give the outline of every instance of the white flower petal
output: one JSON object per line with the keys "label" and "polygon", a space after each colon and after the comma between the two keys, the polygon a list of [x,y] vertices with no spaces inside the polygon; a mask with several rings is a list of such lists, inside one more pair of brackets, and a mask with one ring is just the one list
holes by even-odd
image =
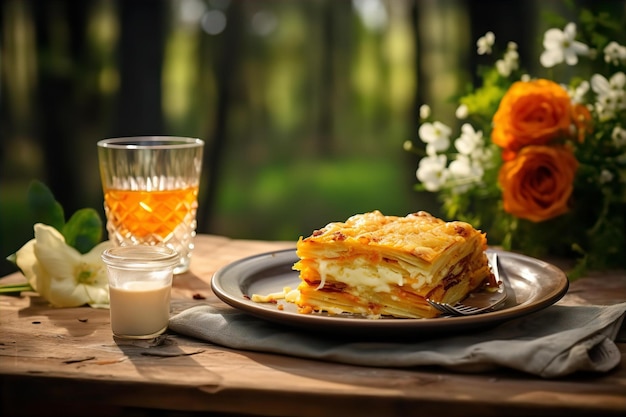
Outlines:
{"label": "white flower petal", "polygon": [[462,120],[467,118],[469,113],[469,111],[467,105],[463,104],[461,104],[456,110],[455,114],[457,118]]}
{"label": "white flower petal", "polygon": [[38,289],[37,276],[36,267],[37,269],[37,259],[34,252],[35,243],[36,243],[35,239],[31,239],[16,252],[16,264],[28,281],[31,286],[36,290]]}
{"label": "white flower petal", "polygon": [[573,66],[577,64],[578,62],[578,55],[570,50],[566,50],[564,54],[564,59],[567,65]]}
{"label": "white flower petal", "polygon": [[610,182],[613,180],[614,176],[611,172],[606,169],[602,169],[600,174],[599,181],[602,184]]}
{"label": "white flower petal", "polygon": [[93,248],[86,254],[82,255],[82,261],[89,264],[99,264],[104,265],[101,258],[102,254],[105,250],[114,246],[113,242],[107,240],[107,241],[102,242],[97,245]]}
{"label": "white flower petal", "polygon": [[47,299],[54,307],[77,307],[87,304],[88,298],[83,289],[78,289],[78,288],[72,276],[71,279],[56,279],[52,279],[49,293]]}
{"label": "white flower petal", "polygon": [[563,61],[563,54],[561,50],[555,49],[557,50],[547,50],[542,53],[540,57],[540,62],[543,67],[550,68]]}
{"label": "white flower petal", "polygon": [[574,39],[576,35],[576,26],[573,22],[569,22],[565,27],[563,33],[566,38],[570,40]]}
{"label": "white flower petal", "polygon": [[560,30],[555,28],[551,28],[546,31],[544,35],[544,39],[543,44],[544,48],[548,50],[554,49],[558,49],[562,43],[564,38],[564,33]]}
{"label": "white flower petal", "polygon": [[612,141],[615,147],[619,149],[623,147],[626,147],[626,130],[620,127],[621,126],[616,126],[613,130],[611,136]]}
{"label": "white flower petal", "polygon": [[74,266],[80,259],[80,255],[78,251],[65,243],[63,236],[55,229],[49,226],[41,225],[35,225],[35,254],[39,262],[46,270],[54,280],[56,276],[73,278]]}
{"label": "white flower petal", "polygon": [[498,73],[499,74],[503,77],[507,77],[511,74],[512,70],[512,67],[504,60],[497,60],[495,66],[496,64],[496,69]]}
{"label": "white flower petal", "polygon": [[472,172],[471,165],[470,161],[468,157],[464,155],[459,155],[455,160],[450,163],[449,170],[451,174],[454,178],[460,178],[469,177]]}
{"label": "white flower petal", "polygon": [[600,74],[593,74],[590,81],[592,90],[599,95],[604,95],[609,93],[611,89],[609,82],[605,77]]}
{"label": "white flower petal", "polygon": [[74,248],[66,244],[64,237],[53,227],[39,223],[34,226],[35,238],[22,247],[16,254],[18,265],[35,290],[55,307],[77,307],[87,304],[99,307],[105,307],[109,304],[108,279],[105,267],[101,257],[102,252],[107,248],[113,246],[112,242],[108,241],[96,245],[89,253],[82,255]]}
{"label": "white flower petal", "polygon": [[571,48],[574,53],[579,56],[584,56],[588,54],[589,52],[589,47],[586,45],[578,41],[574,41],[571,45]]}
{"label": "white flower petal", "polygon": [[416,175],[418,179],[428,191],[434,192],[439,191],[445,182],[446,181],[447,173],[446,167],[447,159],[445,155],[438,155],[436,156],[428,156],[420,160],[419,166]]}
{"label": "white flower petal", "polygon": [[626,74],[622,72],[616,72],[611,78],[609,82],[610,86],[614,89],[623,90],[626,86]]}

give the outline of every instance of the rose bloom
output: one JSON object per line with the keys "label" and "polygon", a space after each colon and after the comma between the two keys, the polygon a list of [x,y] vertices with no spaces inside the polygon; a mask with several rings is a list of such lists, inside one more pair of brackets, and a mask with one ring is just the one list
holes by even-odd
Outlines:
{"label": "rose bloom", "polygon": [[503,159],[507,161],[515,157],[515,153],[525,146],[530,145],[544,145],[568,132],[571,124],[570,98],[566,90],[556,83],[543,79],[514,83],[503,97],[493,119],[492,141],[503,149]]}
{"label": "rose bloom", "polygon": [[578,162],[569,148],[565,146],[545,146],[535,145],[522,148],[515,158],[503,164],[499,172],[499,182],[502,189],[502,197],[505,211],[517,217],[526,219],[535,222],[539,222],[553,218],[565,213],[569,210],[568,203],[573,190],[573,183],[576,171],[578,167]]}

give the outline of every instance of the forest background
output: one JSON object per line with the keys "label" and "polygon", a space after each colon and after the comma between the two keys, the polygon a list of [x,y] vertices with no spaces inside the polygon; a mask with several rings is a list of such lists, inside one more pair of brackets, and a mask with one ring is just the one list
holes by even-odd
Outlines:
{"label": "forest background", "polygon": [[[26,195],[29,183],[36,178],[48,185],[69,216],[79,208],[94,207],[104,216],[95,142],[106,137],[149,135],[196,136],[206,141],[198,211],[198,232],[238,238],[294,241],[331,221],[341,221],[352,215],[376,209],[393,216],[423,210],[442,215],[434,195],[415,192],[417,157],[403,150],[403,142],[417,139],[419,106],[427,102],[439,119],[455,127],[455,96],[476,79],[476,40],[490,30],[503,47],[509,40],[518,42],[521,62],[537,62],[545,26],[544,13],[558,13],[575,20],[579,7],[624,11],[625,1],[487,0],[4,0],[0,6],[0,253],[4,259],[33,237],[33,220],[27,209]],[[0,263],[0,276],[15,270],[8,260]]]}

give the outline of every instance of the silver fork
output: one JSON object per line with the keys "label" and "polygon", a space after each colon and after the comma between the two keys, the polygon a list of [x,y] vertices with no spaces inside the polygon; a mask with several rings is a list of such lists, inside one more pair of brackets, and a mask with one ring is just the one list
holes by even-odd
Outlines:
{"label": "silver fork", "polygon": [[[465,316],[478,314],[492,310],[502,303],[504,298],[495,304],[484,307],[479,307],[469,306],[459,303],[453,305],[446,303],[439,302],[429,299],[426,300],[431,306],[443,313],[454,316]],[[491,257],[492,272],[493,272],[498,283],[500,280],[500,266],[497,254],[492,252]]]}
{"label": "silver fork", "polygon": [[464,316],[478,314],[485,311],[489,310],[493,307],[481,308],[464,305],[460,303],[453,305],[446,303],[438,302],[427,298],[427,302],[432,306],[441,312],[447,314],[454,316]]}

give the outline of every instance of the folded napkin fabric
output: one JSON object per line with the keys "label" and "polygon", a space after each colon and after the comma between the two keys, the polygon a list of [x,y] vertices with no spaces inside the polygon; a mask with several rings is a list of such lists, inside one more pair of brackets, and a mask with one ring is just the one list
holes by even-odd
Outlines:
{"label": "folded napkin fabric", "polygon": [[416,341],[351,341],[347,338],[340,338],[276,324],[228,307],[220,308],[204,305],[189,308],[172,317],[168,326],[172,331],[223,346],[236,349],[280,354],[304,358],[375,367],[395,367],[440,366],[464,372],[480,372],[502,367],[509,368],[546,378],[560,377],[580,371],[606,372],[620,364],[621,355],[614,341],[626,314],[626,303],[609,306],[567,306],[555,305],[522,317],[516,318],[494,327],[455,336],[426,338]]}

